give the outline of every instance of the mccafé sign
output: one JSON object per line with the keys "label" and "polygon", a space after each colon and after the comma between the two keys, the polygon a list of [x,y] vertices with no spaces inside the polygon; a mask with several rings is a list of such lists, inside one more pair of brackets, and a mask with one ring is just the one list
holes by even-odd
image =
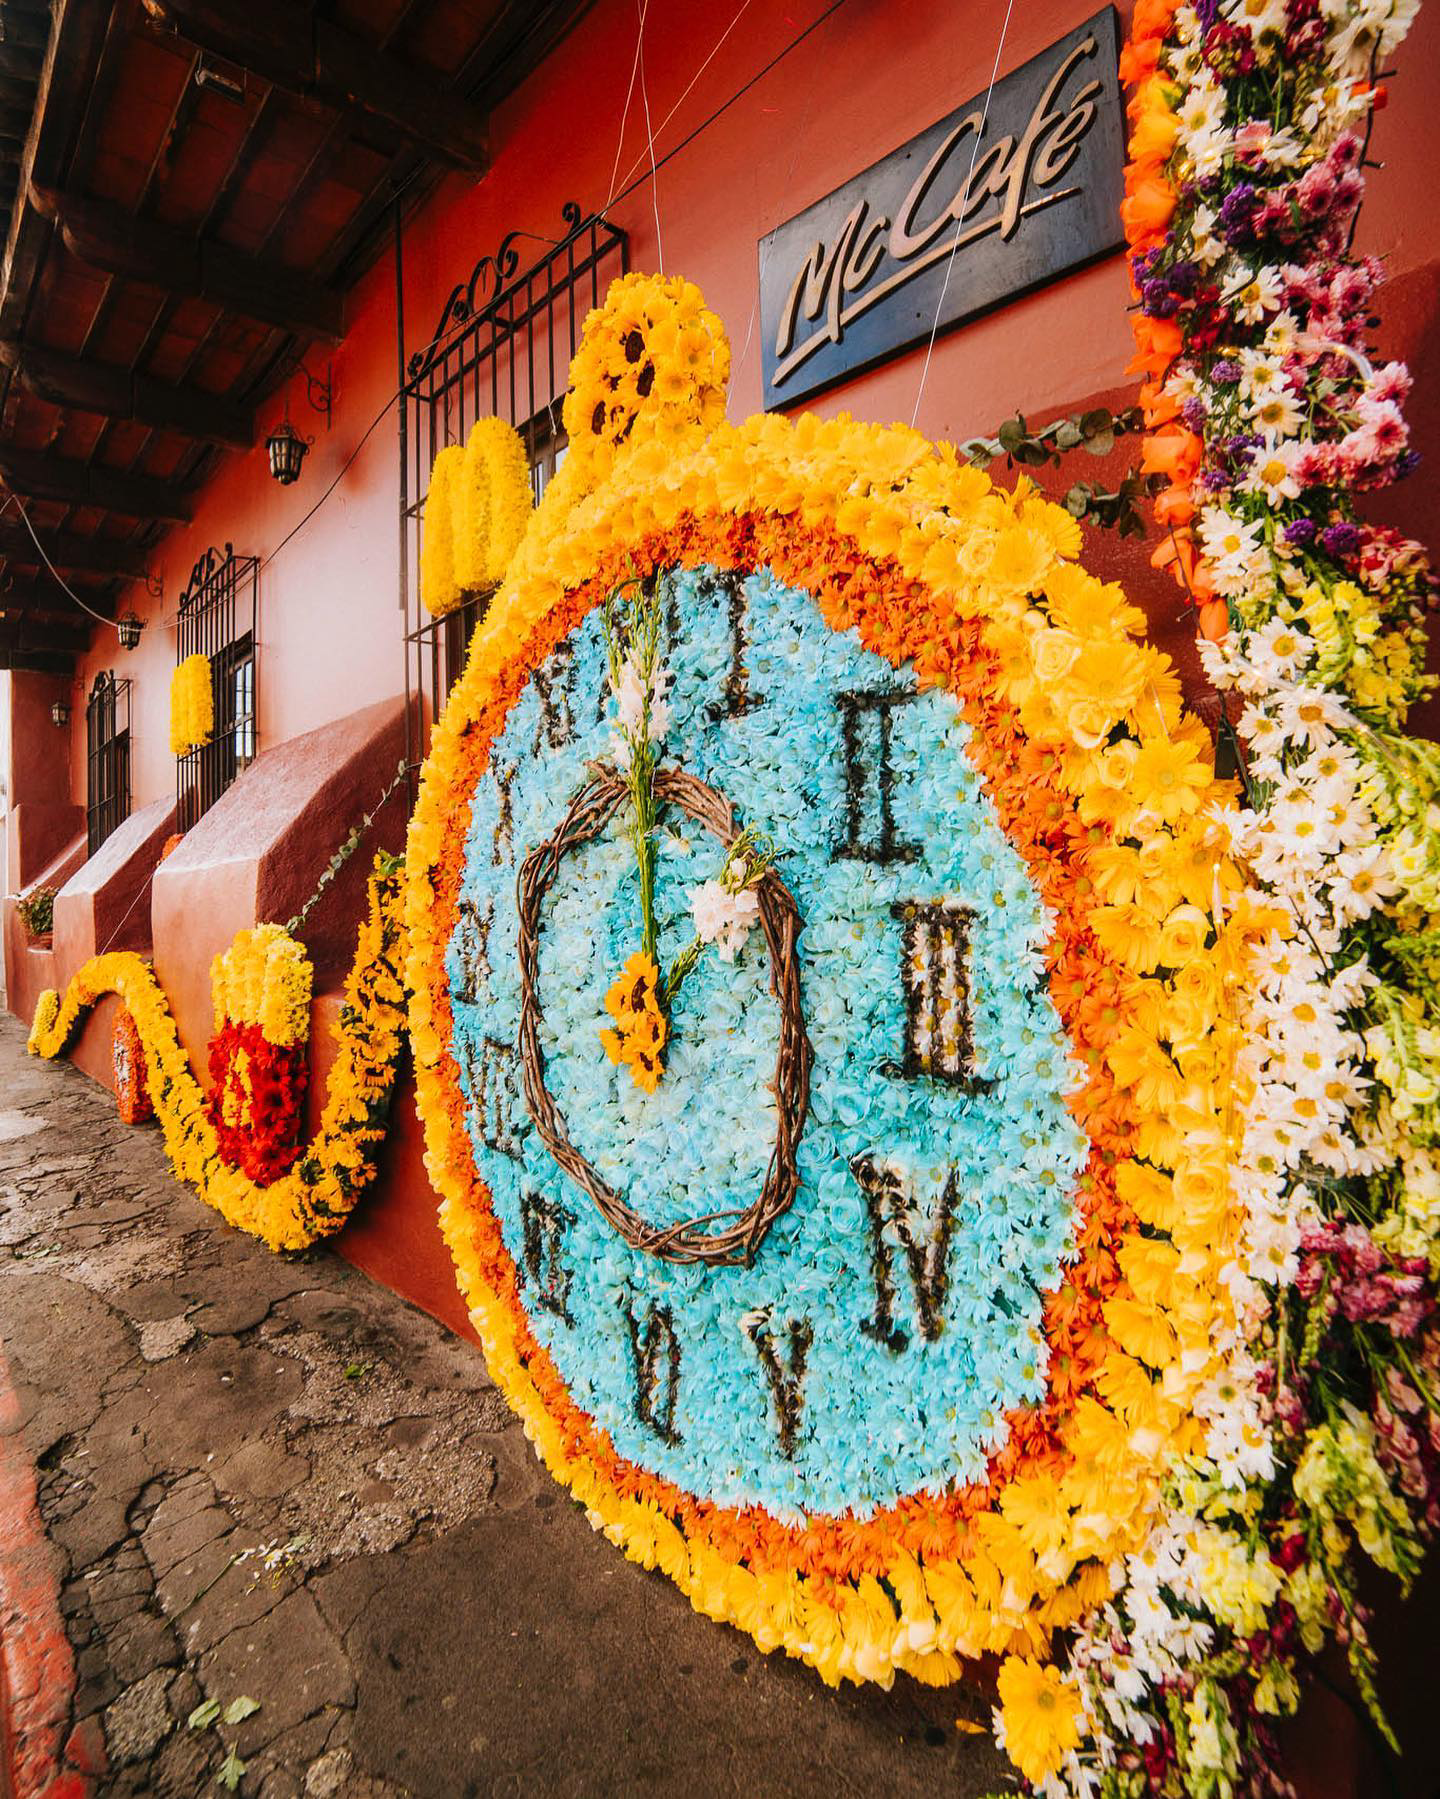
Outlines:
{"label": "mccaf\u00e9 sign", "polygon": [[1122,242],[1123,130],[1117,75],[1118,29],[1114,9],[1106,9],[996,84],[986,113],[983,93],[761,240],[761,300],[766,408],[784,407],[929,336],[939,308],[939,327],[955,324],[1116,248]]}

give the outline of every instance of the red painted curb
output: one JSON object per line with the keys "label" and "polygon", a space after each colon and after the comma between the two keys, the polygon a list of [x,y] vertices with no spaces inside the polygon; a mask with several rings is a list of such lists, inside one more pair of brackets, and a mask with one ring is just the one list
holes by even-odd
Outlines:
{"label": "red painted curb", "polygon": [[0,1349],[0,1750],[4,1753],[13,1799],[86,1799],[97,1790],[91,1775],[105,1773],[103,1746],[95,1763],[97,1732],[72,1731],[65,1741],[77,1673],[59,1605],[59,1584],[53,1554],[38,1511],[35,1475],[21,1434],[21,1413],[4,1354]]}

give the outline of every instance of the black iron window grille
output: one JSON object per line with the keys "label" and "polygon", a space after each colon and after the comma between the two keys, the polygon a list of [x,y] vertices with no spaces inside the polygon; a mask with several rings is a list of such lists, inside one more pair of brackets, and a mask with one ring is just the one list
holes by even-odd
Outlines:
{"label": "black iron window grille", "polygon": [[101,671],[95,678],[86,705],[87,781],[87,853],[92,856],[128,816],[130,808],[130,679],[117,679],[112,671]]}
{"label": "black iron window grille", "polygon": [[214,723],[209,740],[180,756],[177,763],[177,829],[189,830],[254,759],[257,749],[257,696],[255,648],[258,596],[258,557],[236,555],[228,543],[223,549],[211,548],[196,562],[178,608],[177,661],[200,652],[210,661]]}
{"label": "black iron window grille", "polygon": [[477,592],[447,616],[431,619],[420,604],[418,575],[426,491],[434,458],[445,446],[464,442],[477,418],[496,415],[517,427],[526,443],[537,500],[566,453],[560,414],[570,366],[587,312],[600,302],[611,281],[629,268],[626,233],[598,216],[585,217],[573,201],[563,208],[564,235],[559,240],[535,239],[551,246],[524,270],[515,244],[535,234],[516,231],[506,236],[495,255],[480,258],[467,283],[452,289],[428,346],[405,359],[403,312],[398,325],[401,366],[400,448],[401,604],[405,622],[407,756],[414,766],[428,750],[429,734],[462,668],[471,633],[489,603],[489,594]]}

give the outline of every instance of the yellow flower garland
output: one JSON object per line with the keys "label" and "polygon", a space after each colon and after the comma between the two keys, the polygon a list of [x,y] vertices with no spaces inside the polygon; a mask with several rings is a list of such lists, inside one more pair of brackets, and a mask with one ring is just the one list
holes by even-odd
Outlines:
{"label": "yellow flower garland", "polygon": [[180,662],[172,674],[170,701],[170,750],[176,756],[182,756],[208,742],[214,729],[214,709],[212,671],[209,658],[198,651]]}
{"label": "yellow flower garland", "polygon": [[431,614],[439,617],[458,608],[469,594],[498,585],[527,526],[533,502],[530,470],[524,440],[507,422],[492,416],[476,421],[465,446],[451,445],[437,453],[425,505],[421,547],[420,586],[422,602]]}
{"label": "yellow flower garland", "polygon": [[[593,1524],[635,1560],[665,1569],[699,1609],[814,1665],[825,1679],[890,1680],[898,1667],[929,1681],[955,1678],[958,1655],[1044,1653],[1051,1630],[1071,1624],[1109,1595],[1116,1560],[1142,1543],[1166,1470],[1201,1437],[1193,1397],[1219,1371],[1234,1315],[1224,1276],[1241,1227],[1226,1175],[1237,1127],[1230,1093],[1237,1040],[1231,1004],[1248,945],[1275,921],[1235,896],[1242,884],[1205,817],[1231,791],[1213,781],[1208,733],[1184,713],[1170,660],[1138,640],[1143,615],[1075,564],[1080,535],[1073,519],[1022,481],[1009,493],[906,428],[763,416],[736,427],[714,420],[717,372],[729,365],[722,339],[683,398],[666,394],[604,418],[567,484],[551,483],[492,610],[476,630],[466,671],[439,727],[408,840],[410,1019],[422,1116],[444,1232],[491,1369],[550,1469],[587,1508]],[[1109,1346],[1094,1388],[1064,1419],[1059,1462],[1020,1473],[943,1551],[892,1549],[886,1582],[757,1570],[648,1498],[617,1487],[572,1421],[556,1416],[506,1296],[486,1279],[478,1185],[463,1119],[447,1106],[445,1018],[434,973],[445,953],[436,904],[446,846],[466,803],[467,739],[505,700],[548,620],[595,571],[666,531],[758,515],[837,530],[861,553],[888,561],[944,615],[971,622],[994,665],[994,694],[1009,705],[1093,847],[1094,934],[1125,973],[1118,1028],[1104,1047],[1089,1050],[1138,1117],[1131,1154],[1118,1165],[1117,1284],[1103,1311]],[[651,330],[646,302],[673,295],[711,329],[696,289],[632,276],[617,284],[577,357],[565,416],[573,441],[613,375],[634,383],[633,333]],[[674,327],[662,324],[660,367]]]}
{"label": "yellow flower garland", "polygon": [[498,585],[527,526],[534,499],[525,442],[514,428],[496,416],[477,420],[465,446],[463,472],[453,499],[455,580],[463,590],[476,590]]}
{"label": "yellow flower garland", "polygon": [[429,487],[424,504],[420,554],[420,594],[423,605],[434,616],[442,616],[458,608],[465,595],[456,575],[455,538],[455,498],[463,478],[465,452],[461,446],[449,446],[438,453],[432,466]]}
{"label": "yellow flower garland", "polygon": [[149,964],[133,953],[115,952],[91,959],[71,979],[62,1002],[53,989],[40,995],[28,1044],[31,1053],[50,1060],[64,1052],[89,1010],[108,991],[118,994],[133,1016],[145,1053],[148,1091],[161,1124],[173,1171],[229,1222],[280,1250],[295,1250],[339,1229],[375,1173],[373,1154],[384,1136],[404,1031],[404,994],[400,976],[402,887],[399,873],[380,869],[371,878],[369,912],[361,926],[336,1033],[340,1049],[331,1070],[320,1128],[291,1173],[265,1187],[221,1161],[203,1090],[194,1077],[163,992]]}

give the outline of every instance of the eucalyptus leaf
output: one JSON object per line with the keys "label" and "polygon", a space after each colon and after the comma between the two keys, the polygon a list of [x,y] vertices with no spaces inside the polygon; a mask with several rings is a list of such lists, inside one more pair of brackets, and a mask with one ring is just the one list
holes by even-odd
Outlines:
{"label": "eucalyptus leaf", "polygon": [[192,1710],[187,1719],[187,1727],[192,1730],[208,1728],[217,1721],[221,1712],[220,1701],[212,1699],[204,1702]]}
{"label": "eucalyptus leaf", "polygon": [[217,1783],[228,1790],[233,1792],[238,1789],[241,1778],[246,1771],[247,1764],[241,1760],[232,1747],[228,1752],[226,1757],[216,1775]]}
{"label": "eucalyptus leaf", "polygon": [[227,1724],[234,1725],[253,1715],[261,1709],[260,1703],[247,1695],[242,1695],[233,1700],[223,1710],[223,1721]]}

